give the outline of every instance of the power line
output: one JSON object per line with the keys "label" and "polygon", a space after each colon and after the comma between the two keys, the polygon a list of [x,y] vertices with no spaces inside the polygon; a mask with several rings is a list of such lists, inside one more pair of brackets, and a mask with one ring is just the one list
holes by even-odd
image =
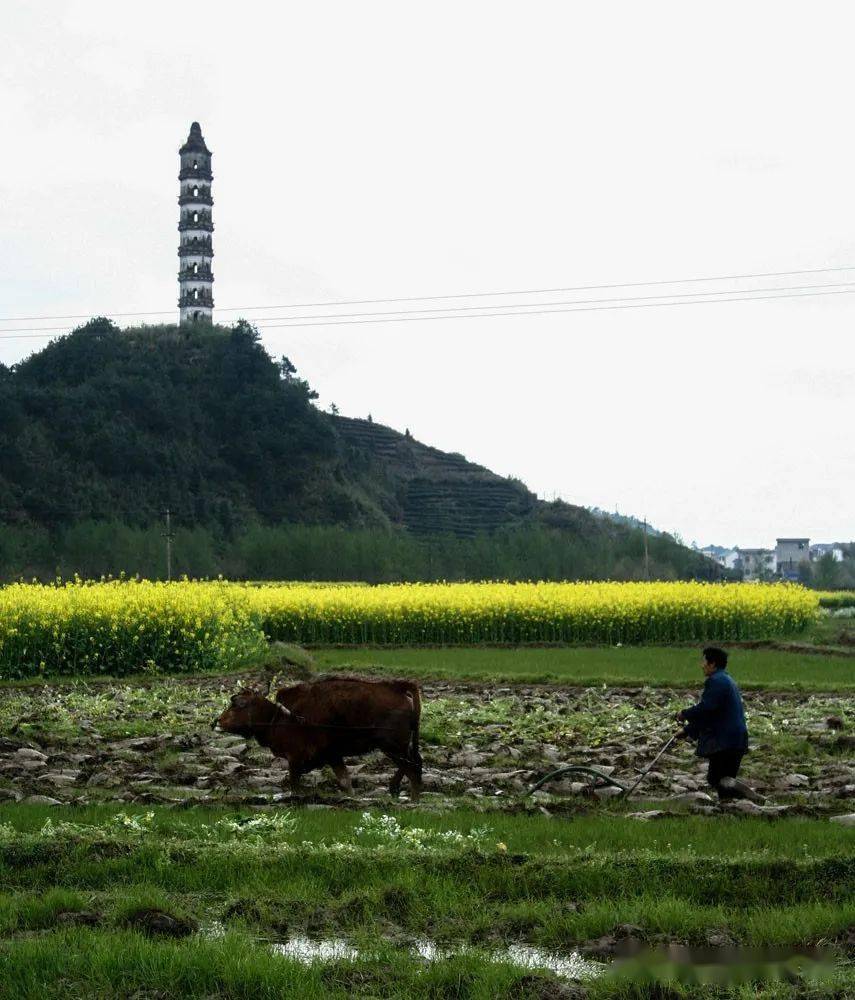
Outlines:
{"label": "power line", "polygon": [[[620,288],[644,287],[732,280],[742,280],[826,273],[855,270],[855,265],[847,266],[774,272],[765,272],[643,281],[624,282],[564,287],[447,294],[351,300],[331,300],[262,306],[218,307],[218,312],[240,312],[270,309],[317,308],[350,305],[361,305],[484,297],[492,297],[516,295],[552,294]],[[13,322],[70,319],[89,319],[97,313],[14,317],[0,317],[0,322]],[[118,317],[168,315],[176,312],[176,309],[133,312],[109,312],[105,315]]]}
{"label": "power line", "polygon": [[688,301],[668,301],[647,303],[586,306],[579,308],[532,309],[525,312],[518,311],[471,314],[458,314],[438,316],[400,316],[393,318],[326,320],[319,322],[274,323],[266,324],[262,320],[259,324],[261,329],[291,328],[316,326],[351,325],[374,323],[429,321],[537,315],[561,313],[666,307],[750,301],[831,295],[852,294],[855,290],[851,288],[827,292],[807,292],[788,294],[750,296]]}
{"label": "power line", "polygon": [[[455,319],[463,319],[534,315],[568,312],[579,312],[681,305],[690,305],[844,294],[853,290],[855,281],[815,285],[791,286],[779,289],[771,288],[746,289],[742,296],[739,289],[646,296],[636,296],[540,303],[517,303],[510,306],[513,311],[496,311],[494,305],[450,307],[435,309],[396,310],[385,312],[319,314],[315,315],[262,317],[256,322],[263,330],[287,327],[319,326]],[[0,340],[23,339],[39,339],[51,336],[52,332],[68,330],[66,326],[59,327],[21,328],[21,333],[10,331],[0,334]],[[820,291],[820,289],[841,289],[838,291]],[[446,313],[451,315],[433,315],[438,313]]]}
{"label": "power line", "polygon": [[[243,307],[243,311],[263,309],[294,308],[318,308],[327,306],[350,305],[360,305],[483,297],[537,294],[552,294],[620,288],[643,287],[671,284],[680,284],[790,276],[855,270],[855,265],[850,266],[789,271],[687,278],[588,285],[569,287],[532,289],[419,296],[378,299],[327,301],[314,303],[303,303],[281,306],[261,306]],[[236,307],[224,311],[242,311]]]}
{"label": "power line", "polygon": [[[599,299],[568,300],[549,302],[514,303],[503,308],[522,309],[577,305],[586,305],[619,302],[636,302],[663,299],[695,299],[699,296],[713,296],[734,295],[743,292],[752,294],[766,292],[784,292],[855,286],[855,281],[814,285],[774,287],[750,289],[725,289],[721,291],[696,292],[639,296],[610,297]],[[448,312],[460,313],[478,310],[493,310],[497,307],[492,305],[458,306],[439,308],[397,310],[382,312],[341,313],[262,317],[257,321],[262,324],[274,320],[279,321],[360,318],[376,316],[380,317],[426,313],[433,314]],[[700,298],[698,302],[709,301]]]}

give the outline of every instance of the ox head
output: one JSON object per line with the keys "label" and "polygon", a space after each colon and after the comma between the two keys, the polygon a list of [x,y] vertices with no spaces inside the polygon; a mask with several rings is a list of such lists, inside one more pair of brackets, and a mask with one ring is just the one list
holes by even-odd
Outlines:
{"label": "ox head", "polygon": [[291,713],[283,706],[270,701],[255,691],[245,689],[232,696],[229,706],[212,724],[212,728],[246,737],[256,736],[260,731],[287,720]]}

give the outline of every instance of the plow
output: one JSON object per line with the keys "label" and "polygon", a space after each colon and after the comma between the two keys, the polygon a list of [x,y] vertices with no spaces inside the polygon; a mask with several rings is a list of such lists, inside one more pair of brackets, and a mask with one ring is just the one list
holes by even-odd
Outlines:
{"label": "plow", "polygon": [[531,795],[546,784],[563,777],[572,776],[582,778],[593,779],[593,789],[611,787],[619,789],[620,793],[618,797],[627,799],[636,791],[643,781],[661,758],[681,736],[679,732],[671,736],[649,763],[633,782],[622,782],[598,768],[584,764],[565,765],[548,773],[541,778],[528,790],[527,795]]}

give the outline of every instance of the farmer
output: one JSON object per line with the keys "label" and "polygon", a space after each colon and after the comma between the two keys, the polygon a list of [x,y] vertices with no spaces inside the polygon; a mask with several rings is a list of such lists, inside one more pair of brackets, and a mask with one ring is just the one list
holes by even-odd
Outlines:
{"label": "farmer", "polygon": [[717,792],[720,799],[746,798],[757,799],[761,797],[737,778],[743,756],[748,747],[748,736],[741,695],[736,684],[727,671],[728,654],[717,647],[707,647],[702,653],[702,668],[706,678],[701,699],[697,704],[677,713],[677,720],[686,724],[681,736],[697,741],[697,755],[708,759],[707,781]]}

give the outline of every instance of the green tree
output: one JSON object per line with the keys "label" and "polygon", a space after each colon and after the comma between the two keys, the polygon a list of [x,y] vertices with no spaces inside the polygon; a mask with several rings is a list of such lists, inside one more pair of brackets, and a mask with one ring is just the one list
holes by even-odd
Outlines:
{"label": "green tree", "polygon": [[833,553],[827,551],[814,563],[813,584],[817,589],[831,590],[836,589],[840,586],[841,576],[841,564],[835,560]]}

